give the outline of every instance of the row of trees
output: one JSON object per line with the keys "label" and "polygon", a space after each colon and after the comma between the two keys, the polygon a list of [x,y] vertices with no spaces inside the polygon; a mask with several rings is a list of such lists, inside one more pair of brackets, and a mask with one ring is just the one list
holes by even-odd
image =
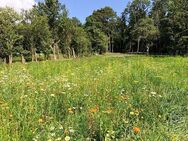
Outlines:
{"label": "row of trees", "polygon": [[46,0],[42,3],[38,3],[38,5],[33,7],[33,9],[29,11],[24,11],[19,14],[10,8],[0,8],[0,57],[7,63],[11,64],[14,56],[20,56],[23,63],[27,60],[37,61],[39,55],[42,55],[44,59],[58,59],[62,53],[67,57],[74,57],[86,55],[94,53],[105,53],[106,51],[117,52],[125,52],[163,54],[187,54],[188,38],[188,22],[186,21],[188,18],[188,0],[134,0],[128,4],[120,17],[116,15],[112,8],[107,7],[94,11],[90,16],[86,18],[86,23],[82,24],[77,18],[69,18],[67,8],[56,0]]}
{"label": "row of trees", "polygon": [[11,64],[13,60],[13,56],[20,56],[23,63],[26,61],[24,60],[38,61],[39,55],[43,57],[43,59],[50,59],[50,58],[55,60],[59,58],[61,53],[62,53],[68,57],[73,57],[85,55],[90,54],[92,50],[91,47],[91,42],[87,33],[83,26],[77,18],[68,18],[68,12],[65,6],[58,2],[58,0],[45,0],[45,3],[38,3],[38,5],[33,7],[33,9],[29,11],[24,11],[20,14],[16,13],[13,9],[9,8],[0,8],[0,57],[7,63]]}
{"label": "row of trees", "polygon": [[117,50],[121,51],[136,52],[144,52],[156,54],[178,54],[183,55],[188,53],[188,22],[186,21],[188,18],[188,0],[134,0],[130,3],[129,3],[122,14],[120,28],[121,38],[117,38],[120,45],[121,46],[117,46]]}

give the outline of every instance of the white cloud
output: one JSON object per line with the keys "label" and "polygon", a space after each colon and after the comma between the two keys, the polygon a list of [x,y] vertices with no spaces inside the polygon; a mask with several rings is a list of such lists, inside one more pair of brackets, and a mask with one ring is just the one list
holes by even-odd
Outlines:
{"label": "white cloud", "polygon": [[10,7],[14,9],[18,12],[20,12],[22,9],[27,10],[31,9],[33,5],[37,4],[36,3],[35,0],[0,0],[0,7],[6,7],[6,6]]}

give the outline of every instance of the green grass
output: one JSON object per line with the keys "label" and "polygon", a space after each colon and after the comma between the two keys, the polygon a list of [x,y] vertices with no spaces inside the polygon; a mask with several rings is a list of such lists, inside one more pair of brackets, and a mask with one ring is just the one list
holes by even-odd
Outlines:
{"label": "green grass", "polygon": [[[131,141],[135,140],[152,141],[186,141],[188,138],[188,58],[176,57],[155,57],[133,56],[115,56],[111,57],[107,56],[97,56],[99,57],[84,58],[75,60],[59,61],[55,62],[51,61],[35,63],[29,63],[24,65],[16,63],[11,66],[5,65],[0,65],[0,141],[58,141],[62,141],[70,139],[72,141],[100,141]],[[141,130],[137,133],[133,130],[135,127]]]}

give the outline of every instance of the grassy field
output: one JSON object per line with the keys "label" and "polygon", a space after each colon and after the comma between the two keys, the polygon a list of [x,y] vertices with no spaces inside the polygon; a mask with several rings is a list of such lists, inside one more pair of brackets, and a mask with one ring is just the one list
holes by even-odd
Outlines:
{"label": "grassy field", "polygon": [[83,141],[163,141],[188,141],[188,58],[176,57],[155,57],[133,56],[115,56],[111,57],[107,56],[98,56],[95,57],[53,62],[53,61],[23,64],[16,63],[11,66],[5,65],[0,65],[0,141]]}

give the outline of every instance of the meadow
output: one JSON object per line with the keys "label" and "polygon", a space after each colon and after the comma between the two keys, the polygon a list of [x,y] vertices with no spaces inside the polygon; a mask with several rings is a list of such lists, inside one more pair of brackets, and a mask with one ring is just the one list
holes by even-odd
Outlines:
{"label": "meadow", "polygon": [[178,57],[157,57],[135,56],[95,56],[93,57],[60,61],[49,61],[23,64],[17,63],[11,65],[0,65],[0,140],[3,141],[96,141],[188,141],[188,58]]}

